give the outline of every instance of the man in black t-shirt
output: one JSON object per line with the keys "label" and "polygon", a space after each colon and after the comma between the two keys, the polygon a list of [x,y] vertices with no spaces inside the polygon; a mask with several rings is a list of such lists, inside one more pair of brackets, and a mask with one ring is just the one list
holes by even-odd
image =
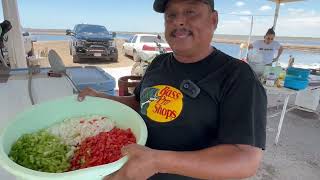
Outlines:
{"label": "man in black t-shirt", "polygon": [[154,10],[164,14],[165,20],[165,36],[174,53],[163,54],[157,57],[148,68],[141,82],[134,92],[134,96],[128,97],[114,97],[102,94],[91,89],[87,89],[78,94],[81,101],[87,95],[112,99],[123,103],[137,110],[146,122],[148,133],[147,147],[136,145],[131,145],[123,149],[124,153],[128,155],[129,159],[127,163],[109,179],[115,180],[136,179],[174,180],[201,179],[237,179],[249,177],[255,174],[262,158],[266,135],[266,108],[267,100],[264,89],[248,65],[223,53],[210,45],[213,34],[217,26],[218,16],[214,8],[214,0],[154,0]]}

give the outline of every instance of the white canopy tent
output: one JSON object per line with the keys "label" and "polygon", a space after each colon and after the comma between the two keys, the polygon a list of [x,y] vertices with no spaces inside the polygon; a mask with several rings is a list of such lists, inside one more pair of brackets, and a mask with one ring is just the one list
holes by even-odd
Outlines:
{"label": "white canopy tent", "polygon": [[17,4],[17,0],[2,0],[3,13],[4,19],[10,21],[12,26],[12,28],[8,33],[8,39],[7,46],[9,55],[9,59],[11,67],[14,68],[23,68],[27,67],[25,51],[24,43],[21,26],[18,8]]}

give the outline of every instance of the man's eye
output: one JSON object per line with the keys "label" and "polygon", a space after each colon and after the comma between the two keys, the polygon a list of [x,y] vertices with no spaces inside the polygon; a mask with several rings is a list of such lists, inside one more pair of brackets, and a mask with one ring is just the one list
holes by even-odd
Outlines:
{"label": "man's eye", "polygon": [[176,14],[174,13],[169,13],[165,16],[170,19],[177,17],[176,16]]}
{"label": "man's eye", "polygon": [[195,13],[195,11],[191,10],[189,10],[185,12],[187,16],[188,15],[194,15]]}

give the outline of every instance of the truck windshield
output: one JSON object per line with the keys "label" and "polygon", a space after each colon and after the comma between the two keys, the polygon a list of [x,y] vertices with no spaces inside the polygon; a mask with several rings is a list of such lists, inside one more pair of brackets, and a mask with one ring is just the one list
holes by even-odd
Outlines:
{"label": "truck windshield", "polygon": [[78,29],[78,33],[108,33],[107,29],[103,26],[83,26]]}

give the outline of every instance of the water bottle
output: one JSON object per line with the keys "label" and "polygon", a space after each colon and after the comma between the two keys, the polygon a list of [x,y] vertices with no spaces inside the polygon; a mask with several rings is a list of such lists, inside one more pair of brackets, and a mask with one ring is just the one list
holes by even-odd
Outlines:
{"label": "water bottle", "polygon": [[288,68],[291,67],[293,67],[294,61],[295,60],[293,56],[291,54],[288,62]]}

